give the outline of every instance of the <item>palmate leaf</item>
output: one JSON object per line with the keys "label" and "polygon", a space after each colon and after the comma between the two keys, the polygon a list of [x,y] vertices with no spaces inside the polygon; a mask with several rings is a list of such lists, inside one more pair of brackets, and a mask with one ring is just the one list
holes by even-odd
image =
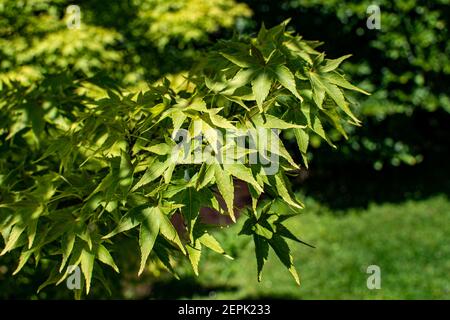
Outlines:
{"label": "palmate leaf", "polygon": [[[161,208],[158,206],[149,207],[148,205],[141,205],[129,211],[120,221],[117,227],[112,231],[102,238],[104,239],[108,239],[119,233],[127,231],[140,225],[139,236],[139,242],[141,253],[141,259],[140,268],[138,272],[139,276],[143,272],[149,255],[154,247],[157,237],[160,234],[169,241],[173,243],[184,253],[186,252],[177,232],[171,222]],[[110,264],[113,268],[115,266]]]}
{"label": "palmate leaf", "polygon": [[[108,279],[106,278],[102,269],[103,268],[98,268],[98,270],[93,274],[93,278],[99,281],[104,287],[107,291],[110,296],[112,295],[112,293]],[[75,289],[75,293],[76,295],[76,291]]]}
{"label": "palmate leaf", "polygon": [[317,111],[313,111],[310,117],[311,121],[310,125],[311,129],[328,143],[331,147],[336,148],[336,147],[328,136],[323,126],[322,121]]}
{"label": "palmate leaf", "polygon": [[293,263],[293,259],[290,253],[290,249],[287,243],[282,237],[275,234],[268,242],[273,249],[280,260],[285,266],[289,271],[298,285],[300,285],[300,279]]}
{"label": "palmate leaf", "polygon": [[5,246],[1,252],[0,255],[1,256],[5,254],[14,248],[23,232],[24,232],[26,228],[27,227],[16,224],[12,229],[10,233],[7,241]]}
{"label": "palmate leaf", "polygon": [[31,249],[33,245],[36,234],[37,229],[38,219],[31,219],[28,224],[27,232],[28,240],[28,249]]}
{"label": "palmate leaf", "polygon": [[[185,204],[181,209],[182,214],[185,221],[187,225],[187,227],[191,241],[193,241],[193,234],[197,219],[199,215],[202,203],[202,195],[206,193],[202,191],[198,191],[193,188],[186,188],[181,194],[181,201]],[[213,172],[213,169],[209,170]]]}
{"label": "palmate leaf", "polygon": [[356,117],[350,109],[349,106],[348,102],[346,101],[344,96],[341,90],[335,85],[325,82],[321,82],[325,84],[324,85],[325,90],[327,93],[336,103],[356,124],[360,124],[360,120],[356,118]]}
{"label": "palmate leaf", "polygon": [[283,141],[279,138],[278,134],[272,133],[271,137],[275,142],[275,149],[271,148],[267,149],[272,153],[273,153],[277,154],[286,160],[287,160],[290,165],[295,169],[299,169],[299,167],[285,147]]}
{"label": "palmate leaf", "polygon": [[312,248],[316,248],[315,247],[301,240],[297,237],[288,229],[283,225],[280,223],[276,225],[277,233],[277,234],[288,239],[292,240],[310,247]]}
{"label": "palmate leaf", "polygon": [[210,164],[204,163],[203,163],[200,169],[198,177],[196,182],[196,186],[195,186],[197,191],[205,187],[209,184],[213,182],[215,173],[215,166]]}
{"label": "palmate leaf", "polygon": [[119,167],[118,178],[118,183],[122,194],[122,198],[125,199],[128,193],[133,181],[133,170],[134,170],[129,154],[121,150],[121,154]]}
{"label": "palmate leaf", "polygon": [[[89,294],[92,278],[100,275],[101,273],[96,276],[94,274],[94,264],[96,259],[113,268],[116,272],[120,272],[111,255],[104,245],[100,243],[96,243],[90,247],[84,243],[77,240],[73,246],[73,253],[70,259],[69,265],[64,273],[61,274],[63,263],[60,268],[60,276],[56,279],[56,283],[59,284],[66,279],[69,274],[74,271],[74,267],[80,265],[85,281],[86,293]],[[44,282],[43,286],[47,284]]]}
{"label": "palmate leaf", "polygon": [[[45,228],[39,232],[36,236],[33,247],[29,248],[25,246],[22,247],[22,251],[20,256],[18,265],[14,271],[13,270],[13,275],[17,274],[25,265],[31,257],[33,254],[35,257],[35,262],[36,264],[39,260],[39,255],[41,247],[48,241],[47,235],[51,232],[48,228]],[[54,234],[53,231],[52,234]]]}
{"label": "palmate leaf", "polygon": [[266,114],[262,113],[264,114],[259,114],[252,117],[251,120],[256,128],[277,129],[286,130],[284,129],[300,128],[304,128],[305,126],[300,125],[293,123],[288,122],[277,117],[269,114]]}
{"label": "palmate leaf", "polygon": [[252,172],[250,168],[246,167],[244,164],[240,163],[234,163],[232,164],[224,164],[224,170],[236,178],[246,182],[252,185],[257,191],[261,193],[264,192],[263,188],[258,183],[255,179]]}
{"label": "palmate leaf", "polygon": [[359,92],[366,95],[370,95],[369,93],[353,85],[349,82],[341,75],[335,72],[331,72],[331,73],[322,74],[322,77],[331,83],[340,87],[351,90]]}
{"label": "palmate leaf", "polygon": [[198,277],[199,271],[198,273],[199,264],[201,256],[201,246],[200,241],[196,240],[198,241],[193,242],[196,244],[194,246],[190,244],[186,246],[187,254],[188,252],[188,257],[191,263],[194,272]]}
{"label": "palmate leaf", "polygon": [[154,251],[156,255],[159,260],[164,266],[176,279],[180,279],[180,278],[174,269],[171,262],[169,249],[164,246],[160,245],[159,246],[156,242],[154,249]]}
{"label": "palmate leaf", "polygon": [[52,284],[56,284],[60,278],[61,276],[58,272],[56,268],[52,268],[48,277],[42,284],[38,287],[37,292],[38,293],[46,287]]}
{"label": "palmate leaf", "polygon": [[230,54],[222,52],[220,54],[223,56],[228,60],[238,66],[242,68],[247,68],[251,67],[255,65],[255,61],[253,60],[251,56],[244,53],[236,54]]}
{"label": "palmate leaf", "polygon": [[106,248],[106,247],[101,244],[99,244],[97,248],[97,258],[103,263],[110,266],[111,267],[118,273],[119,273],[119,269],[114,261],[114,260],[110,253]]}
{"label": "palmate leaf", "polygon": [[232,176],[226,171],[218,164],[214,164],[215,174],[215,178],[217,185],[219,191],[225,202],[227,209],[227,211],[232,220],[235,222],[236,220],[234,212],[234,188]]}
{"label": "palmate leaf", "polygon": [[257,189],[256,191],[252,185],[248,185],[248,187],[251,197],[252,204],[252,208],[253,212],[256,212],[257,207],[259,198],[260,198],[261,194]]}
{"label": "palmate leaf", "polygon": [[304,60],[307,64],[312,65],[313,63],[312,55],[318,54],[318,52],[313,49],[308,43],[304,41],[299,37],[294,37],[287,35],[283,43],[283,46],[288,53],[297,60]]}
{"label": "palmate leaf", "polygon": [[174,171],[176,166],[176,162],[175,161],[171,161],[169,164],[168,168],[166,170],[163,174],[163,177],[166,184],[170,183]]}
{"label": "palmate leaf", "polygon": [[287,204],[279,199],[273,200],[263,200],[259,205],[257,209],[257,215],[249,215],[249,217],[245,222],[239,234],[252,235],[254,240],[257,263],[258,281],[261,281],[262,270],[268,258],[269,245],[273,249],[280,260],[293,276],[298,285],[301,283],[293,262],[290,249],[284,238],[290,239],[302,244],[313,247],[299,239],[288,230],[281,222],[299,213],[291,208],[286,209]]}
{"label": "palmate leaf", "polygon": [[337,111],[336,109],[325,109],[320,111],[327,116],[326,117],[331,124],[333,125],[336,130],[338,130],[341,135],[346,139],[348,139],[348,136],[341,122],[342,122],[340,116]]}
{"label": "palmate leaf", "polygon": [[14,269],[13,275],[15,275],[22,269],[33,253],[34,250],[30,249],[26,250],[23,250],[19,258],[19,263],[15,270]]}
{"label": "palmate leaf", "polygon": [[36,234],[38,223],[38,218],[44,213],[45,207],[37,200],[39,199],[34,196],[43,191],[42,199],[44,202],[47,196],[51,198],[53,191],[47,195],[48,191],[48,185],[38,185],[36,189],[29,195],[30,200],[26,200],[15,204],[3,204],[3,206],[15,210],[16,216],[12,219],[1,229],[5,242],[5,246],[0,253],[1,256],[21,246],[25,243],[27,243],[27,248],[31,249],[33,245]]}
{"label": "palmate leaf", "polygon": [[270,214],[274,214],[278,216],[278,218],[276,221],[277,224],[281,223],[286,220],[301,214],[302,210],[298,208],[291,206],[285,202],[282,198],[276,198],[270,202],[269,205],[270,205],[268,209],[267,210]]}
{"label": "palmate leaf", "polygon": [[161,210],[159,210],[155,211],[159,214],[160,224],[160,234],[169,241],[176,245],[184,255],[186,253],[185,249],[177,232],[172,223],[169,219],[167,215]]}
{"label": "palmate leaf", "polygon": [[[314,107],[314,105],[305,101],[302,105],[301,110],[302,115],[306,120],[308,127],[314,132],[327,142],[331,147],[336,148],[336,147],[326,133],[321,120],[318,109]],[[297,112],[296,117],[299,117],[299,114]]]}
{"label": "palmate leaf", "polygon": [[288,204],[296,208],[300,209],[304,208],[304,205],[297,200],[290,189],[289,183],[288,182],[286,178],[282,172],[280,172],[275,175],[268,178],[271,185],[276,191],[283,200]]}
{"label": "palmate leaf", "polygon": [[212,92],[217,93],[221,92],[223,90],[227,87],[227,83],[224,81],[216,81],[212,79],[207,76],[205,76],[205,84]]}
{"label": "palmate leaf", "polygon": [[255,234],[253,237],[254,242],[255,246],[255,251],[257,263],[257,275],[258,281],[262,281],[262,271],[266,261],[267,261],[268,257],[269,246],[267,240]]}
{"label": "palmate leaf", "polygon": [[266,239],[270,239],[272,238],[274,234],[273,230],[271,230],[270,226],[265,225],[265,223],[262,223],[260,222],[255,224],[253,230],[254,234],[255,234]]}
{"label": "palmate leaf", "polygon": [[269,93],[272,84],[272,80],[270,76],[268,71],[263,68],[263,69],[258,70],[254,80],[252,80],[252,88],[257,104],[257,105],[261,112],[263,108],[263,103],[267,97]]}
{"label": "palmate leaf", "polygon": [[276,65],[278,66],[270,67],[269,69],[272,73],[274,78],[276,78],[281,84],[281,85],[287,89],[296,97],[301,101],[303,101],[303,98],[302,98],[297,90],[295,79],[293,74],[289,69],[289,68],[284,65]]}
{"label": "palmate leaf", "polygon": [[221,93],[225,95],[230,95],[234,93],[236,90],[245,86],[251,82],[254,78],[257,73],[258,69],[257,69],[253,67],[252,68],[244,69],[239,70],[225,85],[224,89],[226,89]]}
{"label": "palmate leaf", "polygon": [[165,171],[170,165],[172,161],[170,158],[165,160],[161,160],[157,158],[153,158],[153,160],[149,163],[148,168],[144,174],[140,179],[133,187],[130,192],[133,192],[146,185],[158,178],[162,176]]}
{"label": "palmate leaf", "polygon": [[[313,88],[320,88],[326,92],[334,101],[356,124],[360,124],[360,120],[358,120],[350,109],[348,103],[345,98],[342,92],[338,87],[321,76],[313,72],[310,72],[309,75]],[[322,101],[323,103],[323,98]]]}
{"label": "palmate leaf", "polygon": [[83,249],[81,253],[81,269],[85,278],[86,286],[86,293],[89,294],[94,264],[95,256],[95,254],[89,250],[85,249]]}
{"label": "palmate leaf", "polygon": [[129,230],[134,228],[139,225],[139,224],[143,219],[143,211],[149,210],[148,205],[142,205],[132,209],[127,212],[127,214],[122,217],[119,222],[115,229],[106,235],[101,238],[104,239],[108,239],[118,234]]}
{"label": "palmate leaf", "polygon": [[176,230],[164,212],[158,207],[151,207],[144,214],[144,219],[141,226],[139,237],[139,242],[141,249],[141,263],[139,271],[139,276],[143,271],[148,257],[155,244],[158,233],[168,240],[178,246],[182,253],[186,253],[185,249]]}
{"label": "palmate leaf", "polygon": [[62,259],[61,264],[59,270],[59,272],[61,272],[65,266],[65,265],[71,254],[75,243],[76,235],[73,231],[72,232],[68,232],[67,235],[64,236],[61,241],[62,243]]}
{"label": "palmate leaf", "polygon": [[193,233],[193,237],[190,242],[190,244],[186,245],[186,250],[192,267],[195,274],[198,276],[199,272],[199,264],[201,256],[203,246],[204,246],[232,260],[233,258],[226,254],[220,244],[204,227],[204,225],[196,224],[195,229]]}
{"label": "palmate leaf", "polygon": [[322,73],[326,73],[334,70],[339,67],[340,64],[345,60],[352,56],[351,53],[350,55],[346,55],[336,59],[326,59],[325,63],[324,65],[319,67],[320,72]]}
{"label": "palmate leaf", "polygon": [[311,73],[310,78],[311,84],[313,92],[313,99],[319,109],[322,109],[324,98],[325,100],[325,88],[316,75],[312,74]]}
{"label": "palmate leaf", "polygon": [[[275,154],[285,159],[295,169],[299,168],[285,147],[283,142],[279,137],[279,133],[275,130],[256,130],[260,127],[264,128],[264,125],[260,125],[264,120],[258,116],[255,116],[256,124],[248,121],[244,125],[250,130],[249,135],[254,143],[251,147],[258,152],[260,157],[264,159],[268,162],[278,162],[278,158],[274,159],[268,155],[270,154]],[[290,128],[303,127],[295,124],[291,124],[281,120],[281,119],[276,120],[272,116],[264,115],[269,122],[273,120],[273,124],[276,126],[286,126]],[[256,143],[258,142],[264,142],[262,143]]]}
{"label": "palmate leaf", "polygon": [[[236,129],[234,125],[229,121],[225,118],[213,111],[212,111],[208,113],[209,117],[210,120],[213,125],[218,128],[229,129]],[[220,111],[220,109],[216,111]]]}
{"label": "palmate leaf", "polygon": [[202,245],[216,252],[217,253],[221,254],[228,258],[232,260],[233,259],[231,256],[227,255],[225,251],[220,244],[216,239],[216,238],[206,231],[198,238],[198,239]]}
{"label": "palmate leaf", "polygon": [[297,128],[293,130],[295,131],[294,132],[297,144],[301,153],[303,161],[306,167],[307,168],[308,168],[308,164],[307,153],[309,142],[309,135],[302,129]]}
{"label": "palmate leaf", "polygon": [[160,214],[156,211],[160,210],[156,207],[152,207],[145,211],[143,220],[140,226],[139,242],[141,251],[141,261],[139,270],[138,275],[142,273],[144,269],[149,255],[154,245],[160,229]]}

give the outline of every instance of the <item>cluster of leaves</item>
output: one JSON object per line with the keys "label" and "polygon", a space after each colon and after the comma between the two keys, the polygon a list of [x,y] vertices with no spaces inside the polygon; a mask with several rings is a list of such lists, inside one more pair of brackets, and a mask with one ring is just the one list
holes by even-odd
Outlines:
{"label": "cluster of leaves", "polygon": [[[303,205],[294,195],[290,187],[288,175],[300,169],[277,133],[271,133],[279,148],[269,149],[252,145],[231,155],[233,163],[220,161],[218,156],[228,149],[237,147],[233,141],[220,139],[226,129],[237,133],[262,128],[293,132],[297,139],[299,149],[305,157],[311,134],[315,133],[330,143],[327,133],[332,127],[346,135],[343,123],[359,124],[350,107],[343,89],[365,92],[349,83],[339,70],[339,65],[347,56],[330,60],[316,48],[320,43],[307,41],[287,30],[284,23],[268,30],[263,26],[256,37],[236,36],[230,40],[222,41],[201,57],[182,87],[173,88],[168,80],[139,93],[124,93],[112,84],[97,77],[74,81],[63,75],[26,88],[15,82],[3,84],[1,89],[0,174],[0,232],[5,240],[1,255],[18,250],[22,251],[15,274],[27,263],[45,261],[51,266],[49,278],[41,287],[66,280],[74,266],[80,266],[88,294],[93,276],[106,284],[102,263],[118,271],[122,262],[113,259],[122,239],[137,239],[141,257],[139,275],[145,270],[149,257],[158,261],[175,274],[174,257],[186,256],[197,274],[202,251],[205,247],[227,256],[207,225],[199,216],[200,209],[207,207],[235,221],[235,181],[239,179],[247,184],[253,204],[244,210],[247,219],[240,234],[254,236],[259,279],[270,245],[297,282],[299,281],[286,239],[302,242],[288,230],[284,221],[298,214]],[[248,161],[251,153],[263,158],[276,151],[278,172],[268,174],[264,165]],[[107,94],[100,100],[89,99],[80,89],[88,84],[105,88]],[[187,132],[189,149],[172,138],[181,130]],[[184,161],[207,147],[211,151],[200,161]],[[179,227],[174,224],[175,215],[181,217],[184,225]]]}
{"label": "cluster of leaves", "polygon": [[[412,116],[415,112],[422,114],[423,122],[433,115],[427,113],[438,111],[445,116],[450,110],[450,96],[446,84],[450,79],[449,7],[450,2],[446,0],[429,1],[423,0],[404,0],[394,1],[382,0],[375,2],[369,0],[355,1],[325,0],[282,0],[277,2],[265,0],[244,0],[254,10],[257,20],[277,22],[293,16],[297,17],[293,22],[305,37],[312,38],[319,37],[326,42],[326,52],[337,54],[350,51],[355,54],[351,62],[345,65],[344,70],[359,86],[375,92],[371,97],[361,102],[360,115],[366,125],[364,130],[352,133],[352,143],[344,143],[335,157],[328,157],[333,166],[341,159],[345,162],[355,159],[355,153],[359,155],[358,161],[373,164],[379,169],[385,164],[397,165],[401,163],[412,165],[419,163],[426,152],[421,146],[423,133],[415,135],[398,129],[407,126],[414,127]],[[367,11],[368,7],[375,4],[380,8],[381,29],[369,30],[366,25],[369,15]]]}

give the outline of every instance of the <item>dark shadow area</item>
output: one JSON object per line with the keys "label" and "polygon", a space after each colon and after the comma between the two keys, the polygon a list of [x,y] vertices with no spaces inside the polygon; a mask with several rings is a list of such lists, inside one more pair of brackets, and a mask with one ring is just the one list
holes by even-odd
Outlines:
{"label": "dark shadow area", "polygon": [[339,56],[347,54],[350,52],[353,54],[352,61],[363,60],[375,61],[379,60],[376,51],[372,50],[369,45],[370,41],[375,38],[376,34],[370,33],[359,34],[349,31],[360,28],[365,28],[365,20],[356,19],[350,20],[344,25],[336,16],[336,12],[323,10],[320,6],[310,7],[299,6],[294,8],[292,3],[288,1],[258,0],[246,0],[242,1],[249,5],[254,13],[252,21],[254,30],[258,30],[262,22],[268,27],[272,27],[282,22],[287,19],[290,19],[289,26],[299,33],[305,40],[318,40],[323,43],[320,48],[326,52],[331,56]]}
{"label": "dark shadow area", "polygon": [[[340,145],[338,150],[333,150],[326,145],[314,151],[314,159],[311,164],[308,177],[304,182],[298,181],[296,186],[307,194],[335,209],[343,209],[351,207],[367,207],[368,203],[399,202],[409,199],[423,199],[433,195],[442,194],[450,195],[450,152],[448,146],[450,139],[449,131],[445,129],[450,120],[450,115],[441,110],[433,113],[417,112],[411,117],[402,116],[402,120],[391,118],[376,125],[370,124],[358,130],[366,130],[374,133],[371,137],[380,143],[386,135],[406,142],[414,147],[413,153],[423,154],[423,162],[412,166],[404,164],[398,166],[386,165],[379,172],[373,168],[373,159],[378,158],[382,155],[365,151],[346,153],[342,151],[352,140]],[[401,126],[393,127],[393,122],[401,122]]]}
{"label": "dark shadow area", "polygon": [[188,277],[178,280],[176,279],[157,281],[151,284],[150,294],[146,299],[171,299],[192,298],[195,296],[200,296],[211,297],[216,292],[236,292],[239,288],[235,286],[219,285],[209,285],[207,286],[200,283],[193,277]]}
{"label": "dark shadow area", "polygon": [[299,299],[292,296],[293,295],[285,294],[274,294],[270,295],[266,294],[261,294],[259,295],[251,295],[243,297],[241,300],[256,300],[261,301],[280,300],[297,300]]}

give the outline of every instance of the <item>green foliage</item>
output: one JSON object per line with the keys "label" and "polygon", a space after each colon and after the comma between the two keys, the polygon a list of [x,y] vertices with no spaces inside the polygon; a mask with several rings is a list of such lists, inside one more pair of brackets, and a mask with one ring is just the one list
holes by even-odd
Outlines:
{"label": "green foliage", "polygon": [[237,4],[232,0],[207,1],[203,0],[177,1],[141,0],[129,1],[125,0],[115,1],[107,6],[101,0],[79,1],[75,3],[80,9],[80,28],[68,28],[66,24],[73,16],[65,10],[74,2],[67,0],[32,0],[28,1],[0,0],[0,80],[17,80],[26,84],[42,79],[45,74],[69,70],[91,76],[100,71],[115,79],[116,83],[128,86],[141,86],[149,79],[154,80],[169,72],[178,72],[188,70],[195,54],[194,45],[198,47],[206,42],[211,34],[227,28],[232,28],[239,17],[249,16],[250,12],[244,4]]}
{"label": "green foliage", "polygon": [[41,79],[43,74],[62,71],[70,68],[74,71],[80,71],[90,75],[101,70],[112,70],[115,64],[123,60],[123,53],[113,48],[121,39],[121,35],[113,30],[108,30],[98,26],[83,24],[82,29],[68,29],[64,20],[59,17],[69,3],[69,1],[30,1],[22,2],[3,0],[0,4],[0,11],[3,18],[0,27],[0,40],[1,44],[0,54],[2,62],[0,72],[0,76],[3,81],[16,80],[27,83]]}
{"label": "green foliage", "polygon": [[[283,13],[297,13],[304,17],[304,22],[297,21],[305,29],[310,21],[308,14],[317,11],[321,16],[321,34],[337,37],[353,48],[361,50],[365,55],[359,54],[343,68],[366,87],[377,92],[362,103],[362,113],[380,118],[399,112],[411,113],[414,108],[425,108],[432,111],[438,108],[450,109],[450,102],[445,86],[442,86],[442,77],[446,78],[450,75],[449,44],[447,40],[449,36],[448,15],[449,0],[434,1],[432,5],[427,1],[418,0],[386,1],[377,1],[381,11],[381,30],[370,30],[366,28],[367,8],[374,3],[370,1],[304,0],[287,0],[270,6],[270,15],[276,10],[279,15],[274,19],[283,19]],[[335,28],[338,23],[338,32],[328,32]],[[341,46],[341,41],[336,41],[335,46]],[[328,23],[324,20],[327,16],[331,19]],[[304,31],[312,34],[312,29]],[[351,51],[357,53],[356,49]]]}
{"label": "green foliage", "polygon": [[149,40],[155,41],[158,47],[163,47],[175,39],[179,39],[180,43],[185,45],[193,41],[205,40],[206,35],[218,31],[219,26],[228,28],[233,27],[236,17],[250,16],[250,11],[245,5],[228,0],[177,0],[173,1],[157,0],[135,0],[133,4],[139,8],[138,18],[141,23],[147,23],[148,29],[145,34]]}
{"label": "green foliage", "polygon": [[[449,6],[450,2],[446,0],[433,1],[417,0],[406,0],[394,1],[382,0],[374,2],[369,0],[355,1],[325,0],[244,0],[254,10],[257,20],[273,23],[277,23],[289,17],[294,17],[293,22],[305,37],[312,38],[319,37],[326,42],[326,51],[330,54],[341,54],[352,52],[355,56],[342,67],[347,75],[361,87],[373,92],[372,96],[360,102],[356,112],[366,125],[364,129],[353,132],[351,142],[342,144],[340,151],[335,157],[323,156],[330,159],[332,165],[341,160],[347,163],[353,159],[373,165],[377,169],[381,169],[385,164],[398,165],[404,163],[411,165],[419,163],[427,155],[420,140],[400,129],[409,126],[415,127],[412,114],[421,114],[422,122],[427,122],[430,112],[441,111],[447,118],[450,111],[450,97],[446,83],[450,81]],[[367,10],[370,5],[379,5],[381,15],[381,29],[368,30],[366,23],[369,16]],[[332,135],[335,141],[339,140],[341,135],[337,133]]]}
{"label": "green foliage", "polygon": [[[187,256],[197,274],[203,247],[226,255],[206,224],[199,217],[200,208],[209,207],[235,220],[234,185],[236,178],[245,181],[251,191],[253,207],[245,210],[248,219],[242,233],[254,236],[260,276],[269,245],[299,283],[298,276],[285,238],[300,241],[283,225],[287,219],[296,215],[303,206],[292,193],[286,173],[300,167],[284,147],[281,137],[272,132],[270,137],[279,144],[279,148],[253,146],[232,154],[233,165],[218,160],[225,150],[236,147],[231,140],[222,141],[220,133],[228,129],[236,133],[257,128],[295,130],[302,138],[299,148],[305,151],[309,135],[314,131],[326,139],[330,126],[342,130],[342,122],[360,124],[352,112],[343,89],[362,91],[347,82],[337,68],[338,62],[328,59],[317,50],[318,43],[305,41],[301,37],[286,31],[284,23],[269,30],[262,28],[257,37],[236,36],[228,41],[221,41],[201,58],[181,87],[173,88],[168,80],[139,93],[126,93],[114,86],[109,79],[98,76],[74,80],[69,74],[50,77],[26,87],[13,80],[2,84],[1,93],[0,227],[4,243],[1,255],[22,251],[15,274],[28,263],[46,261],[50,276],[40,289],[50,284],[61,284],[69,275],[73,266],[80,266],[84,276],[86,293],[90,291],[93,277],[105,282],[102,269],[106,265],[118,272],[123,262],[114,259],[119,243],[129,237],[136,239],[141,251],[140,275],[145,269],[149,255],[174,273],[173,257]],[[280,167],[275,173],[268,173],[266,167],[248,160],[251,153],[267,158],[267,152],[279,154],[275,164]],[[102,99],[91,99],[83,88],[88,86],[107,93]],[[175,215],[181,215],[186,227],[175,228],[173,221]],[[173,139],[181,129],[189,134],[183,143]],[[195,155],[198,150],[209,150],[200,161]]]}

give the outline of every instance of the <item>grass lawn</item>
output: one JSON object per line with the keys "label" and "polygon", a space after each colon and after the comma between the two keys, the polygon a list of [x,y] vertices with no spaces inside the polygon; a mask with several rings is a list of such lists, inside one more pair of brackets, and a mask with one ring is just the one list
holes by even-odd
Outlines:
{"label": "grass lawn", "polygon": [[[290,229],[302,239],[317,247],[313,249],[291,242],[296,267],[300,274],[302,283],[299,288],[272,251],[264,270],[262,282],[258,283],[256,279],[256,266],[251,237],[244,238],[231,247],[226,238],[234,235],[217,235],[231,254],[239,254],[233,262],[213,253],[208,253],[208,259],[202,258],[200,276],[196,279],[191,297],[198,298],[239,299],[243,298],[302,299],[428,299],[435,298],[450,299],[450,202],[444,195],[423,200],[393,204],[371,205],[367,210],[355,209],[333,213],[310,200],[304,214],[292,219]],[[381,269],[381,290],[369,290],[366,285],[368,274],[366,273],[368,265],[378,265]],[[236,235],[240,226],[233,226]],[[185,271],[187,277],[191,272]]]}

